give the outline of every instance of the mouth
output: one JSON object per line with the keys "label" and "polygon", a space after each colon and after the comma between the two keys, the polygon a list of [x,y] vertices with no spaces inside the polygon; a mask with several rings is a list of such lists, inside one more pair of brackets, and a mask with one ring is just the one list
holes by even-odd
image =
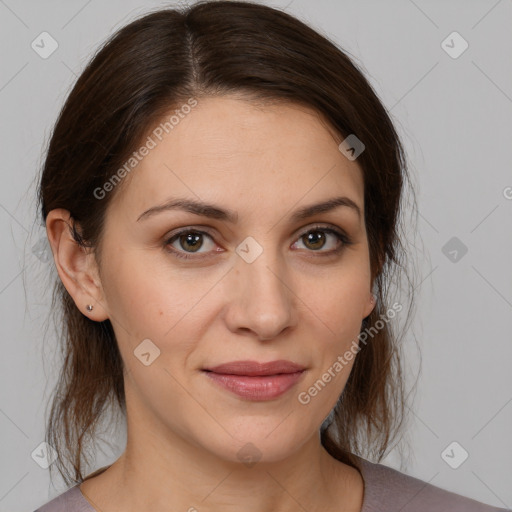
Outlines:
{"label": "mouth", "polygon": [[202,370],[209,379],[222,388],[243,398],[254,401],[262,401],[275,399],[283,395],[298,383],[306,372],[306,367],[289,361],[280,360],[266,363],[261,363],[253,361],[236,361],[219,365]]}
{"label": "mouth", "polygon": [[219,374],[224,374],[246,376],[264,376],[295,373],[305,370],[305,367],[296,363],[284,360],[270,361],[272,362],[261,363],[254,361],[235,361],[218,365],[213,367],[205,368],[203,370]]}

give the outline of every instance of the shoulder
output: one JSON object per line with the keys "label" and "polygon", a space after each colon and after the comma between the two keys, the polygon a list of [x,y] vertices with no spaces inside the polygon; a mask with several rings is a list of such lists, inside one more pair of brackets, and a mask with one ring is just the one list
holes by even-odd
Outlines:
{"label": "shoulder", "polygon": [[362,458],[358,457],[365,487],[363,507],[361,512],[395,512],[399,510],[403,512],[429,512],[449,510],[451,512],[506,512],[506,509],[493,507],[440,488],[381,464],[372,463]]}
{"label": "shoulder", "polygon": [[35,512],[96,512],[83,496],[78,485],[76,485],[36,510]]}

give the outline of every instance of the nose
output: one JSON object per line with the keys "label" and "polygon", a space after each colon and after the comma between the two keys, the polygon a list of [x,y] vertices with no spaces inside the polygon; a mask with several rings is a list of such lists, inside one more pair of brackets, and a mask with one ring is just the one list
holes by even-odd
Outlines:
{"label": "nose", "polygon": [[290,281],[290,273],[286,271],[283,260],[269,250],[264,250],[255,260],[249,263],[242,258],[238,258],[226,284],[230,287],[228,309],[226,315],[226,321],[231,332],[249,331],[260,340],[264,341],[274,339],[287,329],[293,329],[297,322],[297,298],[293,291],[293,285]]}

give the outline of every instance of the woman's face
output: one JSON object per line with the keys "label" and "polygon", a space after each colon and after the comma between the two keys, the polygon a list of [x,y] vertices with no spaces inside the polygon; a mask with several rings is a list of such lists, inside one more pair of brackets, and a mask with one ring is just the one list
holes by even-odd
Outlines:
{"label": "woman's face", "polygon": [[[102,304],[113,325],[126,370],[125,381],[129,429],[175,443],[187,443],[227,460],[238,461],[243,457],[275,462],[294,452],[318,434],[319,427],[336,402],[347,381],[354,360],[348,361],[340,371],[336,363],[357,340],[363,318],[372,311],[369,255],[364,219],[364,192],[361,168],[338,150],[339,145],[314,111],[292,105],[260,107],[233,97],[203,99],[161,139],[152,134],[155,145],[133,170],[109,207],[104,228],[101,270]],[[204,369],[236,361],[270,362],[278,360],[290,361],[305,368],[303,372],[277,377],[212,375]],[[343,196],[359,208],[341,205],[305,216],[298,215],[303,209]],[[212,206],[189,208],[165,208],[166,204],[178,201]],[[338,231],[351,242],[346,244],[334,234]],[[317,393],[307,391],[317,383]],[[330,369],[330,379],[321,378]]]}

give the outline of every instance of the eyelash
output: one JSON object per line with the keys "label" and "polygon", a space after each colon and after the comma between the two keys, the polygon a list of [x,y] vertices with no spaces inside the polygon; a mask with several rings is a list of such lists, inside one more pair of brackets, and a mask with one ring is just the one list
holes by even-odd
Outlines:
{"label": "eyelash", "polygon": [[[299,240],[306,235],[313,232],[321,232],[334,235],[343,244],[339,247],[330,251],[307,251],[310,252],[317,252],[322,257],[332,256],[338,254],[354,242],[346,234],[331,227],[317,226],[313,226],[299,235],[298,240]],[[196,256],[187,254],[172,248],[168,248],[176,239],[185,234],[191,234],[189,233],[204,235],[213,239],[213,237],[208,233],[204,231],[191,228],[187,228],[174,234],[165,241],[165,246],[169,252],[178,258],[186,260],[197,259],[201,259],[208,256]]]}

